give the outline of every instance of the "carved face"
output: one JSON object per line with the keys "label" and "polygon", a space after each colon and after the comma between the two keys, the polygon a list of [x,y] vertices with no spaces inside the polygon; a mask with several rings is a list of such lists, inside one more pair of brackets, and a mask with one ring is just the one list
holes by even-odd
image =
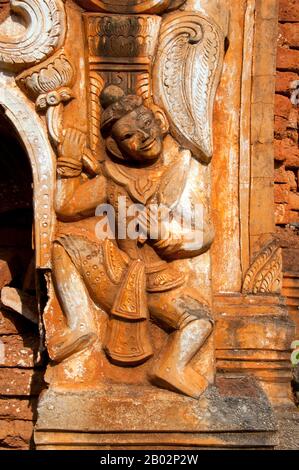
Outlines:
{"label": "carved face", "polygon": [[116,122],[112,129],[112,135],[121,151],[136,161],[142,162],[157,159],[161,153],[163,140],[162,131],[159,123],[156,119],[152,111],[144,106],[140,106],[139,108],[131,112]]}

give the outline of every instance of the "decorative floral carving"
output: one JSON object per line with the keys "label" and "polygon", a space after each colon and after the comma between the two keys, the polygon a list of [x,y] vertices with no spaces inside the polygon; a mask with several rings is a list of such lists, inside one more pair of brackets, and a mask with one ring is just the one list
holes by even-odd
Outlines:
{"label": "decorative floral carving", "polygon": [[112,13],[152,13],[150,14],[163,13],[168,9],[172,9],[179,8],[187,0],[129,0],[125,2],[122,0],[77,0],[77,3],[87,10],[96,11],[100,11]]}
{"label": "decorative floral carving", "polygon": [[52,54],[62,43],[64,39],[66,26],[65,21],[65,14],[62,0],[11,0],[11,11],[21,16],[26,26],[25,32],[22,35],[12,36],[3,35],[0,28],[0,66],[14,70],[18,70],[38,63],[44,60]]}
{"label": "decorative floral carving", "polygon": [[108,57],[153,57],[155,52],[156,42],[153,38],[156,38],[160,22],[160,18],[145,15],[139,16],[128,15],[124,16],[114,15],[88,15],[87,19],[88,28],[89,48],[91,56]]}
{"label": "decorative floral carving", "polygon": [[56,106],[61,103],[69,101],[73,96],[70,87],[72,85],[74,77],[74,71],[72,66],[63,53],[59,53],[59,55],[49,60],[41,66],[24,73],[17,78],[19,85],[32,97],[36,99],[36,105],[38,110],[44,110],[51,106]]}
{"label": "decorative floral carving", "polygon": [[30,69],[17,77],[17,83],[31,98],[36,100],[37,111],[46,111],[47,122],[49,134],[56,145],[59,143],[62,129],[63,105],[70,101],[74,97],[71,88],[73,83],[75,74],[73,67],[67,59],[63,50],[42,64]]}
{"label": "decorative floral carving", "polygon": [[196,13],[181,12],[168,15],[162,24],[161,29],[158,52],[153,74],[155,101],[166,110],[170,118],[172,134],[179,140],[181,144],[191,149],[193,153],[200,161],[209,162],[213,154],[212,133],[212,120],[214,100],[221,73],[224,51],[224,36],[220,28],[210,19]]}
{"label": "decorative floral carving", "polygon": [[282,257],[281,248],[277,245],[276,241],[273,241],[258,255],[246,274],[243,285],[243,293],[263,294],[266,293],[280,293],[282,286]]}

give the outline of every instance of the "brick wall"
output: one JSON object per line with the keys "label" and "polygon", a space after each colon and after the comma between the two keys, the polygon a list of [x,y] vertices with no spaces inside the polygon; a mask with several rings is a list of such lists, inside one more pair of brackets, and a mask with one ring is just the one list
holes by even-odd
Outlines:
{"label": "brick wall", "polygon": [[277,229],[277,235],[283,248],[284,282],[284,293],[288,298],[288,302],[292,316],[296,322],[299,330],[299,316],[298,312],[299,298],[299,141],[298,123],[299,115],[299,108],[296,104],[296,90],[297,80],[299,90],[299,0],[280,0],[279,15],[279,29],[277,59],[277,71],[275,107],[275,210]]}
{"label": "brick wall", "polygon": [[0,310],[0,346],[4,351],[5,360],[0,370],[0,450],[13,449],[27,449],[32,448],[33,444],[32,438],[34,422],[36,418],[36,413],[37,397],[42,390],[43,382],[43,368],[37,365],[37,357],[39,338],[37,328],[30,322],[22,318],[15,313],[6,311],[2,307]]}
{"label": "brick wall", "polygon": [[296,0],[280,0],[280,15],[277,62],[277,74],[275,108],[275,184],[276,223],[283,226],[292,223],[299,223],[299,202],[298,183],[299,161],[298,130],[298,107],[291,104],[292,84],[299,79],[299,2]]}

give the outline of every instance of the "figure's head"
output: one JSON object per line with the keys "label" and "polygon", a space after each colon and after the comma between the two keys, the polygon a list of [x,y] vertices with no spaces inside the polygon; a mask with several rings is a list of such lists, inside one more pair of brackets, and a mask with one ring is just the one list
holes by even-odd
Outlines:
{"label": "figure's head", "polygon": [[106,140],[106,145],[111,154],[118,158],[142,163],[156,160],[160,155],[162,150],[163,136],[168,130],[167,120],[162,110],[156,107],[154,111],[145,106],[141,97],[134,95],[125,95],[123,91],[117,86],[111,85],[104,89],[101,95],[101,103],[104,110],[102,115],[101,128],[102,133]]}

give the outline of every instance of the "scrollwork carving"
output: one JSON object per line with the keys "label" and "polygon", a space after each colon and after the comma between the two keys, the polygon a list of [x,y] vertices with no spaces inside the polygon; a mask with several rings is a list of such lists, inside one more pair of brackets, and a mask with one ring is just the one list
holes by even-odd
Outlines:
{"label": "scrollwork carving", "polygon": [[24,34],[15,36],[9,36],[2,34],[0,29],[0,66],[15,71],[39,63],[47,58],[61,45],[64,39],[66,27],[66,23],[63,2],[60,0],[11,0],[11,11],[21,17],[26,26]]}
{"label": "scrollwork carving", "polygon": [[246,274],[243,285],[243,293],[263,294],[266,293],[280,293],[282,285],[282,255],[281,248],[277,245],[276,241],[273,241],[258,255]]}
{"label": "scrollwork carving", "polygon": [[204,162],[209,162],[213,154],[212,133],[212,124],[213,106],[222,68],[224,49],[224,35],[219,27],[210,19],[196,13],[182,12],[170,14],[162,24],[161,29],[158,52],[153,74],[154,80],[154,94],[156,102],[166,110],[171,122],[171,131],[181,144],[191,149],[195,157]]}

